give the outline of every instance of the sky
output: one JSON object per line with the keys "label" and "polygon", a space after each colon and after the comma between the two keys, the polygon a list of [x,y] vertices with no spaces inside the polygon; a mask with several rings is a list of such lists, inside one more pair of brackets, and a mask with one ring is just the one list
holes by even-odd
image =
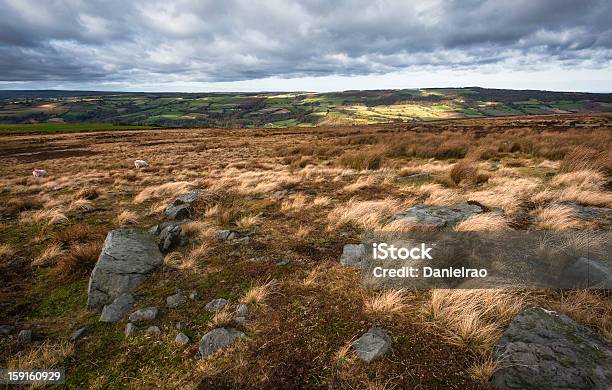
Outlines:
{"label": "sky", "polygon": [[612,92],[612,0],[508,0],[347,1],[319,0],[287,1],[117,0],[93,1],[65,0],[0,0],[0,89],[56,89],[201,92],[216,91],[333,91],[339,90],[477,86],[495,88]]}

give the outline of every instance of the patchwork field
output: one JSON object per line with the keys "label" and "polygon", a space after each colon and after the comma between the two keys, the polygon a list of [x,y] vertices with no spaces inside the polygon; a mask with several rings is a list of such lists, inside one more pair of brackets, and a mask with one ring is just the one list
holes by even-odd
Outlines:
{"label": "patchwork field", "polygon": [[[544,230],[577,232],[610,230],[612,226],[612,144],[611,113],[602,113],[455,119],[407,124],[364,124],[413,117],[444,119],[461,113],[444,100],[425,109],[387,103],[366,109],[356,103],[326,117],[338,115],[337,125],[348,115],[363,126],[296,127],[304,121],[288,122],[289,128],[178,129],[120,130],[85,133],[1,136],[0,239],[0,324],[7,337],[0,337],[0,367],[64,367],[69,388],[363,388],[378,389],[401,388],[485,389],[500,366],[492,351],[513,318],[529,306],[559,311],[609,342],[612,335],[612,305],[608,290],[408,290],[373,291],[361,288],[359,270],[339,263],[345,245],[360,243],[365,230],[395,228],[387,224],[388,217],[419,204],[446,206],[469,202],[504,211],[500,214],[487,213],[464,220],[453,228],[458,231]],[[159,311],[153,320],[137,323],[137,331],[125,336],[127,319],[100,323],[100,310],[87,310],[88,282],[108,231],[122,227],[146,230],[165,220],[164,211],[177,197],[194,190],[201,191],[189,211],[189,221],[182,225],[180,244],[167,249],[161,265],[134,292],[135,308],[156,307]],[[393,342],[388,354],[366,364],[350,345],[372,327],[383,328]],[[535,114],[571,108],[559,102],[543,104],[529,99],[506,108],[494,105],[475,106],[461,116]],[[236,342],[203,358],[198,356],[199,340],[211,330],[230,327],[244,333]],[[234,103],[214,98],[176,103],[227,111]],[[284,109],[291,96],[269,97],[265,107]],[[301,101],[328,108],[336,103],[313,95]],[[225,307],[213,313],[205,308],[212,299],[227,299]],[[46,169],[47,177],[32,177],[32,168]],[[246,315],[233,314],[241,302],[249,307]],[[458,91],[431,90],[432,99]],[[31,340],[16,336],[21,330],[31,330]],[[136,158],[148,162],[147,168],[134,168]],[[188,337],[185,345],[174,340],[179,332]],[[152,101],[144,99],[129,104],[152,105]],[[85,332],[71,340],[72,333],[85,327]],[[175,298],[181,304],[168,307]]]}

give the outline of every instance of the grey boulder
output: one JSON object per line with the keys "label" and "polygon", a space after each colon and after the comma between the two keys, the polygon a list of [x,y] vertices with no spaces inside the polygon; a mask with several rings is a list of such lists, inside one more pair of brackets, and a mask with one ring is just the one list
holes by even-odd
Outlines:
{"label": "grey boulder", "polygon": [[494,357],[500,362],[498,369],[491,378],[491,386],[496,389],[608,389],[612,379],[612,345],[597,333],[576,323],[567,316],[539,308],[533,308],[524,311],[514,318],[496,346]]}
{"label": "grey boulder", "polygon": [[199,351],[203,358],[215,352],[232,344],[239,339],[245,337],[244,333],[232,328],[217,328],[205,334],[201,339],[199,345]]}
{"label": "grey boulder", "polygon": [[183,333],[179,333],[175,338],[175,342],[181,345],[185,345],[189,343],[190,341],[189,337]]}
{"label": "grey boulder", "polygon": [[182,222],[164,222],[154,226],[148,231],[157,237],[159,247],[162,252],[167,252],[174,247],[182,245],[184,241],[181,236],[182,228]]}
{"label": "grey boulder", "polygon": [[142,284],[147,276],[158,266],[162,264],[163,257],[152,235],[146,232],[130,229],[117,229],[108,233],[98,260],[90,276],[88,291],[88,307],[92,308],[109,302],[126,292],[133,290]]}
{"label": "grey boulder", "polygon": [[187,193],[176,198],[174,202],[168,206],[165,210],[165,214],[167,218],[175,220],[181,220],[189,217],[191,210],[191,204],[199,197],[200,193],[199,191],[192,191]]}
{"label": "grey boulder", "polygon": [[209,311],[210,312],[216,312],[220,310],[228,304],[228,300],[221,298],[217,299],[214,299],[209,302],[205,305],[205,309]]}
{"label": "grey boulder", "polygon": [[347,244],[344,245],[342,254],[340,258],[340,263],[347,266],[362,267],[363,263],[366,257],[366,246],[363,244]]}
{"label": "grey boulder", "polygon": [[452,226],[470,217],[485,212],[483,208],[476,204],[464,203],[450,206],[436,206],[423,204],[417,205],[407,210],[394,215],[388,219],[387,223],[401,221],[402,225],[428,228],[439,229]]}
{"label": "grey boulder", "polygon": [[129,320],[133,322],[145,321],[149,321],[155,319],[158,313],[158,308],[156,307],[149,307],[141,309],[140,309],[134,312],[129,316]]}
{"label": "grey boulder", "polygon": [[391,349],[392,340],[387,334],[385,330],[381,328],[374,327],[369,329],[366,333],[352,343],[352,346],[355,350],[358,357],[364,362],[368,363],[381,357],[387,353]]}
{"label": "grey boulder", "polygon": [[216,233],[216,237],[220,240],[225,241],[230,241],[236,238],[238,233],[234,231],[228,230],[221,230]]}
{"label": "grey boulder", "polygon": [[18,333],[17,338],[18,341],[23,343],[27,343],[31,342],[32,338],[32,331],[28,329],[23,329],[25,330],[22,330]]}
{"label": "grey boulder", "polygon": [[166,300],[167,307],[171,308],[175,308],[187,302],[187,297],[180,291],[175,294],[167,297]]}
{"label": "grey boulder", "polygon": [[99,321],[104,322],[116,322],[122,319],[132,307],[135,301],[132,295],[128,293],[124,293],[118,297],[110,304],[104,306],[100,317]]}

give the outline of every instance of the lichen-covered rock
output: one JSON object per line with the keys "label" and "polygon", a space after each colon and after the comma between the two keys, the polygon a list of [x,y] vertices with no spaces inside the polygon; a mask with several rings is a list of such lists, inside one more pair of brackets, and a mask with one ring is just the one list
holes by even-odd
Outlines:
{"label": "lichen-covered rock", "polygon": [[465,203],[449,206],[436,206],[423,204],[417,205],[407,210],[394,215],[386,222],[388,223],[399,221],[402,225],[436,229],[440,229],[453,226],[458,223],[474,215],[479,214],[485,211],[481,206],[474,204]]}
{"label": "lichen-covered rock", "polygon": [[205,305],[205,309],[211,312],[216,312],[220,310],[228,304],[228,300],[221,298],[217,299],[214,299],[209,302]]}
{"label": "lichen-covered rock", "polygon": [[187,297],[180,291],[175,294],[167,297],[166,299],[167,307],[171,308],[175,308],[187,302]]}
{"label": "lichen-covered rock", "polygon": [[117,229],[108,233],[98,260],[90,276],[88,292],[88,307],[92,308],[109,302],[126,292],[133,290],[143,283],[147,275],[163,262],[163,257],[152,235],[146,232],[130,229]]}
{"label": "lichen-covered rock", "polygon": [[183,222],[164,222],[159,224],[152,227],[149,232],[155,236],[156,236],[160,250],[165,253],[174,247],[184,244],[185,240],[181,237],[182,227]]}
{"label": "lichen-covered rock", "polygon": [[217,328],[205,334],[201,339],[199,345],[199,351],[203,358],[217,351],[230,345],[239,339],[245,337],[244,333],[232,328]]}
{"label": "lichen-covered rock", "polygon": [[158,308],[156,307],[146,307],[148,308],[144,308],[137,310],[131,314],[130,313],[129,319],[131,322],[148,321],[155,319],[158,313]]}
{"label": "lichen-covered rock", "polygon": [[499,367],[492,377],[491,384],[494,389],[608,389],[612,379],[612,344],[593,331],[576,323],[567,316],[539,308],[533,308],[524,311],[514,318],[498,343],[494,354],[499,363]]}
{"label": "lichen-covered rock", "polygon": [[390,350],[392,342],[391,338],[387,334],[385,330],[381,328],[374,327],[369,329],[366,333],[352,343],[352,346],[355,350],[358,357],[364,362],[368,363],[383,356]]}
{"label": "lichen-covered rock", "polygon": [[128,293],[124,293],[118,297],[110,304],[104,306],[100,317],[99,321],[104,322],[116,322],[122,319],[132,307],[135,301],[132,295]]}
{"label": "lichen-covered rock", "polygon": [[362,267],[363,261],[366,257],[366,246],[363,244],[346,244],[343,248],[343,252],[340,259],[340,263],[347,266]]}

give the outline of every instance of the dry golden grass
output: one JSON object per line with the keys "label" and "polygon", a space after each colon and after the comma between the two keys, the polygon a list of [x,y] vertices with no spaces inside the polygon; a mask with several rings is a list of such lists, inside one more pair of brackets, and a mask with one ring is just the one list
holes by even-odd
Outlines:
{"label": "dry golden grass", "polygon": [[240,218],[236,223],[236,225],[239,229],[243,229],[247,230],[252,228],[260,224],[262,224],[261,223],[263,219],[260,214],[256,214],[256,215],[245,216]]}
{"label": "dry golden grass", "polygon": [[182,228],[181,233],[183,235],[190,238],[194,238],[201,241],[214,236],[215,230],[209,223],[200,221],[192,221],[182,225],[181,228]]}
{"label": "dry golden grass", "polygon": [[604,175],[600,172],[593,170],[581,170],[557,175],[551,180],[551,184],[557,186],[575,187],[584,190],[594,190],[596,191],[601,190],[607,181]]}
{"label": "dry golden grass", "polygon": [[96,262],[101,251],[101,243],[86,243],[73,245],[65,256],[63,256],[58,260],[53,268],[53,274],[59,278],[65,280],[72,279],[86,275],[91,272]]}
{"label": "dry golden grass", "polygon": [[62,222],[69,221],[65,214],[58,209],[49,209],[47,210],[40,210],[32,212],[24,212],[20,214],[19,221],[22,223],[41,223],[45,222],[49,225],[54,225]]}
{"label": "dry golden grass", "polygon": [[258,285],[252,287],[244,294],[240,300],[241,303],[252,305],[259,305],[263,304],[271,293],[273,289],[277,283],[274,279],[264,284]]}
{"label": "dry golden grass", "polygon": [[0,259],[6,259],[11,257],[15,252],[15,250],[12,245],[5,243],[1,244],[0,245]]}
{"label": "dry golden grass", "polygon": [[451,179],[456,185],[463,184],[471,185],[485,182],[489,177],[479,172],[477,165],[473,162],[465,160],[461,160],[452,167],[449,174]]}
{"label": "dry golden grass", "polygon": [[331,198],[330,198],[326,196],[316,196],[313,200],[313,206],[318,207],[325,207],[331,204],[332,202]]}
{"label": "dry golden grass", "polygon": [[579,323],[596,327],[603,336],[610,340],[612,335],[612,301],[608,299],[602,299],[602,293],[597,291],[583,290],[572,291],[564,292],[561,300],[554,305],[554,309],[569,316]]}
{"label": "dry golden grass", "polygon": [[371,201],[361,201],[356,198],[351,198],[347,203],[336,206],[328,215],[329,227],[332,229],[350,223],[355,224],[367,229],[374,229],[381,228],[385,219],[400,211],[408,206],[406,203],[394,198],[386,198],[381,200]]}
{"label": "dry golden grass", "polygon": [[281,211],[286,212],[300,211],[307,207],[307,203],[308,197],[303,194],[297,194],[292,196],[288,199],[283,201],[281,205]]}
{"label": "dry golden grass", "polygon": [[117,217],[117,220],[119,224],[123,226],[137,224],[139,218],[137,214],[131,211],[127,210],[123,210]]}
{"label": "dry golden grass", "polygon": [[539,230],[550,230],[555,231],[575,229],[580,228],[583,224],[577,217],[574,210],[570,207],[558,205],[552,205],[543,208],[539,208],[534,211],[535,218],[534,227]]}
{"label": "dry golden grass", "polygon": [[450,205],[465,202],[467,199],[455,189],[450,189],[444,188],[438,184],[432,184],[434,183],[421,186],[419,190],[422,194],[427,195],[426,203],[433,205],[440,205],[438,206]]}
{"label": "dry golden grass", "polygon": [[347,151],[340,157],[338,163],[343,167],[360,171],[363,170],[376,170],[380,168],[383,160],[383,155],[381,151],[376,150],[372,151]]}
{"label": "dry golden grass", "polygon": [[153,186],[145,188],[134,197],[134,202],[138,204],[155,198],[166,197],[177,197],[190,190],[195,186],[194,182],[181,181],[177,182],[170,182],[160,185]]}
{"label": "dry golden grass", "polygon": [[478,353],[487,353],[501,334],[501,328],[505,325],[525,307],[526,303],[525,298],[517,291],[498,289],[446,290],[436,289],[431,292],[431,296],[428,313],[443,332],[448,342],[470,348]]}
{"label": "dry golden grass", "polygon": [[91,201],[83,198],[79,198],[71,202],[66,209],[67,212],[86,212],[90,211],[94,209],[94,207]]}
{"label": "dry golden grass", "polygon": [[69,356],[74,352],[74,344],[67,342],[54,343],[50,342],[46,342],[41,345],[32,347],[32,348],[14,357],[7,362],[7,367],[11,368],[28,369],[53,368]]}
{"label": "dry golden grass", "polygon": [[509,229],[508,224],[504,216],[493,212],[487,212],[489,213],[477,214],[461,222],[454,227],[454,230],[459,232],[472,231],[501,231]]}
{"label": "dry golden grass", "polygon": [[59,244],[54,243],[48,246],[42,251],[38,257],[36,257],[32,263],[33,266],[43,266],[48,265],[52,263],[56,260],[63,254],[63,250]]}
{"label": "dry golden grass", "polygon": [[224,308],[216,312],[209,322],[210,326],[217,328],[218,327],[224,327],[232,324],[233,320],[233,312],[228,309],[228,304]]}
{"label": "dry golden grass", "polygon": [[377,315],[382,315],[384,316],[397,314],[402,312],[407,308],[408,292],[403,289],[399,289],[395,290],[385,290],[371,297],[365,299],[364,306],[366,312]]}
{"label": "dry golden grass", "polygon": [[488,358],[481,362],[473,365],[468,368],[468,372],[474,379],[485,387],[489,387],[489,382],[498,367],[498,362],[497,362],[491,358]]}
{"label": "dry golden grass", "polygon": [[357,179],[354,183],[344,186],[342,190],[347,193],[356,192],[363,189],[375,186],[378,182],[377,178],[373,176],[362,176]]}

